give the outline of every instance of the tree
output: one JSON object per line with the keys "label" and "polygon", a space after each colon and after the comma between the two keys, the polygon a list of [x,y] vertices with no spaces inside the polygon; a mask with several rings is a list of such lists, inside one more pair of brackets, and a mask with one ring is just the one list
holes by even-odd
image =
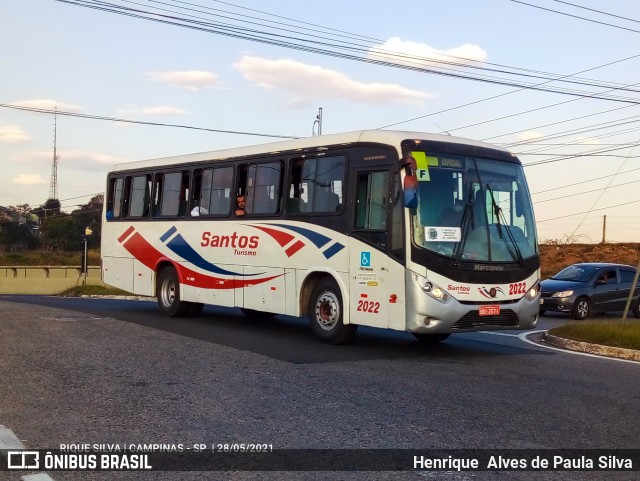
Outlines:
{"label": "tree", "polygon": [[32,214],[32,207],[28,204],[18,204],[20,205],[10,206],[9,205],[8,209],[20,216],[26,219],[30,219]]}
{"label": "tree", "polygon": [[37,246],[37,239],[30,231],[26,224],[20,224],[12,219],[2,218],[4,219],[0,219],[0,243],[4,247],[11,249],[19,248],[23,249],[34,248]]}
{"label": "tree", "polygon": [[61,214],[54,216],[48,217],[43,221],[41,230],[45,244],[48,249],[61,250],[80,250],[81,237],[84,233],[83,228],[75,221],[73,217],[67,214]]}
{"label": "tree", "polygon": [[[81,205],[69,214],[63,213],[56,215],[47,215],[47,217],[42,219],[42,228],[41,230],[45,244],[49,249],[60,249],[70,251],[81,249],[81,242],[82,238],[85,234],[87,228],[91,229],[92,233],[87,239],[87,244],[88,248],[99,248],[101,236],[101,221],[103,202],[103,195],[99,194],[91,198],[87,204]],[[46,204],[42,207],[47,209]]]}
{"label": "tree", "polygon": [[41,222],[42,221],[47,218],[62,214],[61,213],[61,205],[59,199],[48,199],[44,204],[37,208],[33,210],[33,213],[37,215]]}
{"label": "tree", "polygon": [[82,229],[83,233],[86,228],[90,228],[92,230],[92,234],[87,239],[89,248],[99,248],[101,237],[101,222],[104,199],[104,194],[98,194],[90,199],[89,203],[82,205],[71,214]]}

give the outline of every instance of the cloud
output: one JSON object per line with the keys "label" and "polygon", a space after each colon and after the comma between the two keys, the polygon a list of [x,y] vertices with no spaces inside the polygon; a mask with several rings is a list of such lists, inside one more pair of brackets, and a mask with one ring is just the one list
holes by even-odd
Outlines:
{"label": "cloud", "polygon": [[79,112],[83,110],[82,107],[76,105],[59,102],[55,100],[45,99],[39,99],[35,100],[23,100],[11,103],[14,105],[17,105],[25,107],[37,109],[52,110],[57,109],[61,111],[75,112]]}
{"label": "cloud", "polygon": [[15,144],[31,140],[31,137],[28,136],[21,127],[10,125],[0,126],[0,143]]}
{"label": "cloud", "polygon": [[123,115],[148,115],[152,116],[183,115],[189,114],[190,113],[180,108],[169,106],[156,106],[154,107],[149,107],[131,108],[119,109],[118,112]]}
{"label": "cloud", "polygon": [[573,143],[580,144],[597,145],[601,144],[601,143],[600,139],[596,138],[588,137],[577,136],[573,141]]}
{"label": "cloud", "polygon": [[115,164],[125,162],[129,160],[116,157],[109,155],[79,150],[63,150],[59,152],[60,158],[58,162],[58,171],[67,168],[82,171],[96,171],[105,172],[111,169]]}
{"label": "cloud", "polygon": [[312,66],[288,59],[272,60],[248,56],[243,56],[233,67],[240,72],[245,79],[267,89],[280,89],[296,95],[291,101],[291,105],[308,102],[314,99],[332,97],[361,103],[380,104],[421,104],[433,95],[423,92],[409,89],[395,84],[375,83],[364,83],[351,79],[341,72],[317,66]]}
{"label": "cloud", "polygon": [[12,179],[12,183],[17,185],[28,186],[39,185],[43,185],[48,183],[48,181],[38,174],[21,174],[16,177]]}
{"label": "cloud", "polygon": [[147,74],[147,78],[151,81],[165,83],[175,87],[184,88],[191,90],[200,90],[216,86],[218,82],[218,75],[209,72],[193,70],[190,71],[151,72]]}
{"label": "cloud", "polygon": [[533,131],[527,131],[519,134],[515,139],[519,142],[536,140],[541,138],[544,137],[544,134],[539,132]]}
{"label": "cloud", "polygon": [[486,51],[476,45],[470,44],[466,44],[445,50],[439,50],[426,44],[403,40],[398,37],[393,37],[382,44],[374,46],[369,49],[368,56],[373,59],[380,59],[411,66],[436,66],[443,62],[452,62],[466,64],[470,64],[486,61],[487,55]]}
{"label": "cloud", "polygon": [[[57,150],[58,158],[58,178],[66,170],[71,170],[87,172],[105,172],[111,168],[115,164],[129,161],[131,159],[125,159],[103,154],[79,150]],[[49,170],[52,162],[52,155],[51,151],[33,151],[28,153],[23,154],[18,158],[11,159],[13,162],[24,165],[29,165],[40,166]]]}

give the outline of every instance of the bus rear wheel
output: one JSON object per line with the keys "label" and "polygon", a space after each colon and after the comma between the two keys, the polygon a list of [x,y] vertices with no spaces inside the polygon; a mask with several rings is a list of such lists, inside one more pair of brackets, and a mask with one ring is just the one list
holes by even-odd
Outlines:
{"label": "bus rear wheel", "polygon": [[166,315],[170,317],[182,317],[188,314],[191,306],[190,302],[181,301],[180,296],[180,286],[177,273],[173,266],[169,266],[162,269],[157,275],[156,290],[157,299],[160,310]]}
{"label": "bus rear wheel", "polygon": [[343,304],[340,290],[336,283],[330,279],[323,279],[313,289],[308,308],[308,315],[311,329],[313,333],[323,341],[332,344],[344,344],[352,341],[355,335],[357,329],[357,325],[350,324],[346,325],[343,322]]}
{"label": "bus rear wheel", "polygon": [[424,343],[434,344],[446,340],[451,335],[447,333],[433,334],[420,333],[412,332],[412,335],[421,342]]}

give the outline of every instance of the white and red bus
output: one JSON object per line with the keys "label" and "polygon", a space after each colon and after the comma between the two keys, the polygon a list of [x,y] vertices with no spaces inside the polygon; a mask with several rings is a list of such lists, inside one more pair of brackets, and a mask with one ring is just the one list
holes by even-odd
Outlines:
{"label": "white and red bus", "polygon": [[[409,331],[423,341],[442,341],[452,333],[483,330],[530,329],[536,326],[539,309],[539,254],[532,206],[521,162],[509,152],[487,144],[454,137],[415,132],[372,130],[305,138],[262,145],[119,164],[108,174],[101,249],[104,282],[138,295],[157,296],[159,308],[169,316],[196,316],[206,304],[241,308],[245,314],[308,316],[312,331],[327,343],[350,342],[358,325]],[[235,203],[238,196],[244,196],[244,210]]]}

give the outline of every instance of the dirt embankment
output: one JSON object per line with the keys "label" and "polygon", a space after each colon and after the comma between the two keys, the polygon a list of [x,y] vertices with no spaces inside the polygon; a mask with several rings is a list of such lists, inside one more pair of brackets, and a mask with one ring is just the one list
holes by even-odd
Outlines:
{"label": "dirt embankment", "polygon": [[584,244],[574,244],[548,243],[540,245],[542,279],[546,278],[556,273],[566,266],[580,262],[611,262],[631,265],[637,267],[640,260],[640,243]]}

